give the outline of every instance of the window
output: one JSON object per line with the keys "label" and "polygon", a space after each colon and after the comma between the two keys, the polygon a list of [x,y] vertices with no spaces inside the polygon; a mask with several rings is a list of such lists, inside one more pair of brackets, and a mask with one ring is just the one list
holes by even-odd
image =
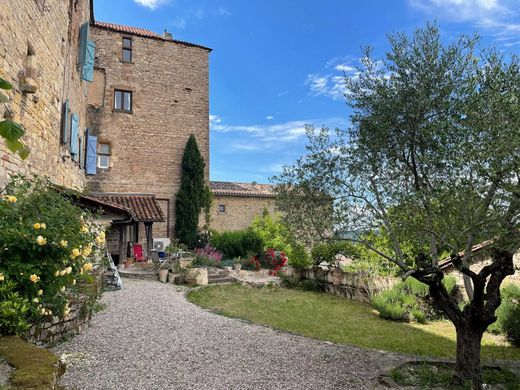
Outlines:
{"label": "window", "polygon": [[132,39],[123,37],[122,40],[122,61],[125,62],[132,62]]}
{"label": "window", "polygon": [[98,156],[97,167],[105,169],[109,168],[110,164],[110,159],[111,151],[110,144],[103,143],[99,143],[98,146]]}
{"label": "window", "polygon": [[223,204],[219,205],[219,212],[223,213],[227,210],[226,209],[225,205],[221,205]]}
{"label": "window", "polygon": [[114,95],[114,110],[128,111],[128,112],[132,111],[132,91],[115,90]]}

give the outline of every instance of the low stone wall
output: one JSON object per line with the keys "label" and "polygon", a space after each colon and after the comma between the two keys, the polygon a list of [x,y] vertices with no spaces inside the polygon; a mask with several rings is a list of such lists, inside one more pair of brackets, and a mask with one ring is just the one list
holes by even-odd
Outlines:
{"label": "low stone wall", "polygon": [[93,307],[102,291],[103,276],[101,271],[97,274],[94,274],[94,280],[91,284],[87,284],[78,286],[79,292],[69,296],[70,303],[70,312],[68,316],[61,318],[54,316],[41,323],[33,325],[28,331],[24,337],[30,342],[39,346],[49,347],[54,345],[62,339],[71,335],[80,333],[88,324],[92,316]]}
{"label": "low stone wall", "polygon": [[337,268],[330,270],[319,268],[301,270],[301,279],[318,280],[324,284],[324,291],[332,295],[341,296],[350,299],[365,301],[369,300],[375,294],[392,287],[401,280],[394,277],[386,277],[376,276],[365,273],[354,273],[344,272],[341,268]]}

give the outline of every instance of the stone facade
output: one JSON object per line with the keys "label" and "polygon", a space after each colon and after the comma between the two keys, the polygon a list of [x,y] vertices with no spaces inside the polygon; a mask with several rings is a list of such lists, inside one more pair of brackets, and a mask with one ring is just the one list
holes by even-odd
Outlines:
{"label": "stone facade", "polygon": [[[182,158],[189,135],[194,134],[206,165],[206,178],[209,179],[209,130],[208,57],[210,49],[166,38],[146,36],[141,32],[151,35],[147,30],[131,29],[124,31],[107,27],[107,24],[94,24],[91,28],[91,36],[96,44],[96,52],[94,82],[89,90],[89,119],[92,132],[98,136],[98,144],[110,144],[110,161],[108,169],[98,167],[96,175],[89,178],[88,185],[89,190],[96,193],[143,193],[155,195],[167,219],[165,223],[153,223],[153,237],[173,237],[175,195],[180,187]],[[114,93],[115,89],[133,92],[131,112],[125,112],[114,109]],[[122,62],[123,37],[132,40],[132,62]],[[141,225],[139,237],[144,237],[144,229]]]}
{"label": "stone facade", "polygon": [[[7,107],[14,115],[14,120],[22,124],[26,131],[23,141],[31,148],[31,153],[27,160],[23,161],[5,148],[4,140],[0,138],[0,188],[6,182],[11,174],[19,173],[28,175],[33,173],[51,178],[55,183],[69,187],[83,188],[86,182],[84,170],[70,158],[68,146],[61,144],[61,116],[63,103],[68,99],[71,111],[78,115],[81,130],[86,128],[86,99],[88,82],[81,79],[77,64],[79,52],[79,27],[90,19],[90,0],[77,1],[53,0],[0,0],[0,76],[13,84],[13,89],[6,93],[10,99]],[[0,115],[4,114],[4,108],[2,104]],[[28,89],[26,85],[31,85],[32,91]]]}
{"label": "stone facade", "polygon": [[[252,196],[214,195],[211,211],[211,218],[210,227],[215,230],[220,232],[245,229],[250,226],[254,218],[261,215],[266,208],[272,214],[275,210],[273,197]],[[226,211],[220,211],[223,205]]]}

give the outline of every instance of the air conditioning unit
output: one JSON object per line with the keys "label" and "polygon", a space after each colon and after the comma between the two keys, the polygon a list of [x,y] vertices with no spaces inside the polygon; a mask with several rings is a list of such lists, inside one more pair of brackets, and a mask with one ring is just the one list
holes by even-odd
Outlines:
{"label": "air conditioning unit", "polygon": [[169,238],[154,238],[153,241],[153,248],[159,252],[164,252],[166,247],[171,244],[169,243],[171,242]]}

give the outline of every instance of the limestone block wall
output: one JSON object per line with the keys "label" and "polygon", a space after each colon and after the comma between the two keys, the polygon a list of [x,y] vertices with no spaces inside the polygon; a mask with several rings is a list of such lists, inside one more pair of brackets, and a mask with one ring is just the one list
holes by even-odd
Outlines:
{"label": "limestone block wall", "polygon": [[[220,232],[245,229],[250,226],[254,218],[261,215],[266,208],[271,214],[275,212],[274,197],[248,196],[215,195],[213,201],[211,212],[211,218],[210,227]],[[225,212],[219,212],[219,205],[225,205]]]}
{"label": "limestone block wall", "polygon": [[31,327],[25,336],[27,340],[37,345],[44,346],[50,346],[54,345],[65,337],[80,333],[88,324],[92,317],[93,306],[102,290],[103,277],[101,269],[94,277],[94,282],[90,285],[86,286],[86,291],[70,297],[71,302],[69,315],[64,318],[54,316],[39,324],[36,324]]}
{"label": "limestone block wall", "polygon": [[[88,189],[95,192],[143,193],[156,195],[164,212],[169,218],[169,233],[165,224],[153,223],[154,237],[167,237],[173,235],[175,195],[180,187],[182,158],[188,138],[193,132],[206,165],[206,179],[209,179],[209,140],[208,49],[176,42],[125,34],[94,26],[91,30],[93,39],[96,43],[96,69],[93,83],[89,92],[89,118],[92,130],[98,136],[98,143],[109,143],[111,152],[109,169],[98,169],[97,175],[89,178]],[[132,112],[119,112],[114,110],[114,89],[133,91]],[[132,63],[122,63],[122,36],[132,38]]]}
{"label": "limestone block wall", "polygon": [[331,270],[327,270],[319,268],[301,270],[301,279],[319,280],[323,285],[325,292],[334,295],[356,300],[365,301],[370,301],[372,296],[384,290],[391,288],[401,280],[399,278],[389,277],[384,277],[376,276],[361,272],[354,273],[350,272],[345,272],[340,268],[336,268]]}
{"label": "limestone block wall", "polygon": [[[0,187],[6,182],[11,174],[18,173],[27,175],[33,173],[50,177],[55,183],[69,187],[84,187],[86,182],[84,173],[77,163],[71,161],[67,146],[61,145],[60,139],[61,135],[60,130],[62,106],[65,100],[69,99],[71,110],[79,116],[82,130],[86,127],[86,104],[87,82],[82,80],[77,67],[79,31],[79,26],[90,19],[90,7],[89,0],[48,0],[44,1],[24,0],[0,0],[0,76],[12,83],[14,88],[6,93],[11,97],[7,107],[14,115],[14,119],[22,124],[27,131],[23,141],[32,149],[28,159],[23,161],[6,149],[4,142],[0,139]],[[22,87],[27,77],[33,78],[36,89],[35,93],[23,93]],[[33,55],[33,67],[28,67],[28,53]],[[4,105],[0,105],[0,116],[4,115]]]}

